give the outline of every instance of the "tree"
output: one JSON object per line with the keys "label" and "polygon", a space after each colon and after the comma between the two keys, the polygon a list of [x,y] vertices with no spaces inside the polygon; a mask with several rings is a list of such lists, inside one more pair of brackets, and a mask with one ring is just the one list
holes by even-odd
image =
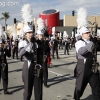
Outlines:
{"label": "tree", "polygon": [[5,18],[1,17],[0,20],[3,20]]}
{"label": "tree", "polygon": [[1,18],[5,20],[5,30],[6,28],[6,22],[8,18],[9,20],[10,15],[9,17],[9,12],[6,12],[2,13],[3,17]]}

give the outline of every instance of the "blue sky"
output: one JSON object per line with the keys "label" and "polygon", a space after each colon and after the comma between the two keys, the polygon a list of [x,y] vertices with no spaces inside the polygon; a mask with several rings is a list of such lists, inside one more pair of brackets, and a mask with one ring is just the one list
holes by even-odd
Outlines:
{"label": "blue sky", "polygon": [[[11,17],[7,20],[7,24],[11,25],[12,23],[13,25],[13,19],[15,18],[20,21],[22,21],[21,13],[20,11],[23,5],[26,4],[30,4],[32,5],[34,17],[38,17],[39,13],[46,10],[51,9],[58,9],[60,12],[60,19],[63,19],[63,16],[66,15],[71,15],[73,9],[74,10],[75,10],[79,8],[79,7],[83,7],[87,9],[88,11],[88,15],[100,15],[100,0],[8,0],[10,1],[6,0],[0,0],[0,19],[2,16],[2,12],[9,12],[10,16]],[[9,1],[10,3],[13,2],[13,3],[17,2],[18,4],[19,5],[9,6],[7,5],[8,3]],[[1,22],[0,20],[0,24],[4,25],[4,20],[2,20]],[[98,14],[96,14],[90,13],[90,12],[94,12]],[[4,3],[6,4],[4,7],[3,4]]]}

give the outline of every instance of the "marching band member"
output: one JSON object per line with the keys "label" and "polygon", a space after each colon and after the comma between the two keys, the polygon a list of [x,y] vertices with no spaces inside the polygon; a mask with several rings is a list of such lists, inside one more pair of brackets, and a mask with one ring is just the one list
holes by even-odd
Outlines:
{"label": "marching band member", "polygon": [[11,47],[10,40],[8,38],[5,42],[7,46],[6,46],[10,54],[11,54]]}
{"label": "marching band member", "polygon": [[[3,37],[3,33],[0,31],[0,74],[2,74],[0,76],[2,77],[3,83],[4,94],[9,94],[8,87],[8,65],[7,61],[6,56],[9,57],[11,56],[11,53],[9,51],[7,47],[9,45],[5,43],[4,45],[4,40],[2,39],[5,39],[1,37]],[[0,29],[1,31],[2,30],[2,26],[0,26]]]}
{"label": "marching band member", "polygon": [[15,58],[15,54],[16,54],[16,58],[18,61],[18,43],[19,43],[18,39],[17,34],[13,33],[13,37],[12,48],[13,46],[12,53],[12,58],[14,59]]}
{"label": "marching band member", "polygon": [[50,66],[50,61],[51,63],[50,59],[51,61],[50,54],[50,50],[48,37],[45,36],[45,38],[46,38],[44,42],[46,44],[44,46],[46,47],[45,52],[46,57],[47,56],[45,61],[43,63],[43,72],[44,82],[44,86],[47,88],[50,86],[47,84],[48,80],[48,66]]}
{"label": "marching band member", "polygon": [[82,39],[76,42],[75,47],[76,47],[77,57],[77,66],[76,71],[77,69],[76,85],[74,95],[74,99],[76,100],[80,100],[80,98],[82,95],[88,83],[90,84],[92,90],[93,98],[95,100],[100,100],[100,81],[98,73],[98,71],[94,71],[96,67],[96,65],[94,68],[94,63],[93,63],[95,58],[93,53],[94,49],[94,43],[91,41],[90,40],[91,36],[90,31],[87,27],[88,27],[87,24],[88,26],[87,17],[87,13],[85,9],[84,8],[80,8],[78,11],[77,21],[78,25],[79,27],[80,25],[80,33],[82,37]]}
{"label": "marching band member", "polygon": [[[31,98],[33,87],[34,85],[34,94],[35,100],[42,100],[42,88],[43,78],[42,63],[42,58],[41,49],[35,42],[34,44],[33,37],[33,27],[32,25],[28,25],[32,22],[33,22],[33,16],[32,12],[33,12],[30,4],[27,4],[23,6],[22,9],[22,16],[24,20],[25,24],[23,29],[26,39],[19,43],[19,52],[22,57],[23,55],[24,61],[24,63],[22,73],[22,79],[24,83],[24,96],[23,100],[30,100]],[[26,17],[27,15],[28,17],[28,18]]]}
{"label": "marching band member", "polygon": [[53,59],[55,59],[54,54],[55,51],[56,53],[57,59],[59,59],[58,52],[58,39],[59,41],[57,34],[57,32],[55,32],[55,27],[53,27],[52,30],[52,35],[54,36],[51,37],[51,41],[50,41],[52,45],[52,50],[51,48],[52,54]]}
{"label": "marching band member", "polygon": [[62,33],[60,31],[59,36],[59,48],[60,50],[60,46],[63,50],[62,38],[63,40],[62,35]]}
{"label": "marching band member", "polygon": [[66,31],[64,31],[63,37],[65,46],[64,50],[64,54],[66,54],[66,49],[67,51],[68,56],[69,54],[69,47],[70,43],[69,45],[68,35]]}
{"label": "marching band member", "polygon": [[[38,44],[41,48],[41,50],[40,50],[43,54],[43,62],[42,60],[43,66],[43,75],[44,81],[44,85],[47,89],[49,86],[48,84],[47,86],[48,74],[48,65],[47,67],[48,53],[50,52],[49,41],[48,42],[47,37],[49,37],[46,27],[44,23],[44,19],[43,21],[42,18],[40,18],[37,20],[38,28],[37,34],[39,38],[38,38],[37,42]],[[44,39],[43,40],[43,38],[44,38]],[[39,53],[39,55],[40,55],[40,54]]]}

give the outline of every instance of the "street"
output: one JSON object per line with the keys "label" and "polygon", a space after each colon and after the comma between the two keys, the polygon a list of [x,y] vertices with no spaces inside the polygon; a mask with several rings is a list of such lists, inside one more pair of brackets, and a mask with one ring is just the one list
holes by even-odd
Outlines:
{"label": "street", "polygon": [[[59,50],[59,55],[60,59],[52,59],[52,64],[50,68],[48,68],[49,74],[48,81],[48,85],[50,85],[50,87],[49,88],[45,88],[43,85],[43,100],[74,100],[73,98],[75,86],[75,81],[74,72],[73,72],[76,65],[76,55],[74,47],[70,52],[69,51],[70,55],[64,55],[62,49]],[[0,84],[0,100],[23,100],[23,88],[22,75],[21,77],[22,73],[23,62],[22,62],[19,60],[14,59],[14,60],[11,58],[6,58],[8,59],[9,73],[8,72],[9,77],[8,90],[10,93],[10,95],[4,95],[2,88],[2,81]],[[81,100],[93,100],[92,98],[90,85],[88,84],[86,88],[82,97],[81,96]],[[34,100],[34,88],[33,90],[33,94],[31,98],[31,100]],[[100,58],[99,56],[100,56],[98,52],[98,58]],[[98,59],[99,61],[100,63],[100,59]]]}

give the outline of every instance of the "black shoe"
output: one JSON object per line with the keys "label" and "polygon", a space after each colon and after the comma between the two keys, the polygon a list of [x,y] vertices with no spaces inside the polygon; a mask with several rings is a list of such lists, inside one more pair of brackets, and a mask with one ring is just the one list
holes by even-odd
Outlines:
{"label": "black shoe", "polygon": [[47,88],[51,87],[48,85],[47,85],[43,85]]}
{"label": "black shoe", "polygon": [[22,61],[24,60],[19,60]]}
{"label": "black shoe", "polygon": [[51,57],[54,59],[55,59],[55,57]]}
{"label": "black shoe", "polygon": [[59,59],[59,57],[56,58]]}
{"label": "black shoe", "polygon": [[74,75],[75,79],[77,76],[75,72]]}
{"label": "black shoe", "polygon": [[77,100],[81,100],[79,99],[74,99]]}
{"label": "black shoe", "polygon": [[6,94],[10,94],[9,91],[4,91],[5,96]]}

